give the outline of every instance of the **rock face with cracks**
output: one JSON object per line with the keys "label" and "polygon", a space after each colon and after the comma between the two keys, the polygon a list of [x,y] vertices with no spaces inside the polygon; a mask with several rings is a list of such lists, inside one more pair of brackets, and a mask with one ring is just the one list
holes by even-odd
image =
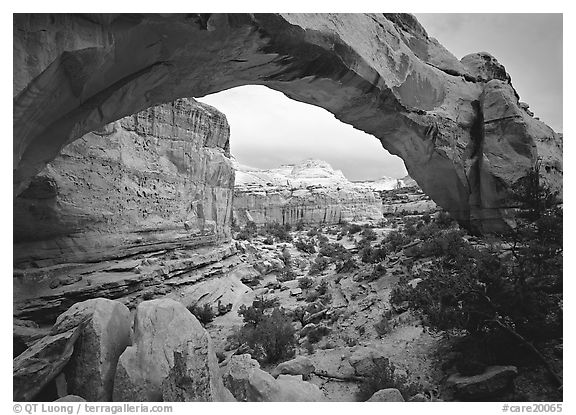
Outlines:
{"label": "rock face with cracks", "polygon": [[81,396],[89,401],[111,401],[114,377],[119,356],[130,343],[131,318],[128,308],[120,302],[98,298],[74,304],[69,310],[59,316],[51,332],[60,332],[77,326],[81,321],[86,321],[80,336],[76,342],[73,354],[64,371],[66,378],[69,393]]}
{"label": "rock face with cracks", "polygon": [[120,357],[115,377],[113,397],[114,401],[155,401],[184,399],[191,401],[226,401],[231,399],[224,389],[211,339],[207,332],[196,319],[182,304],[170,299],[165,298],[157,300],[144,301],[137,307],[134,322],[134,340],[132,346],[128,347]]}
{"label": "rock face with cracks", "polygon": [[242,85],[259,84],[278,90],[291,98],[325,108],[342,121],[377,137],[386,149],[404,159],[408,172],[431,198],[463,224],[482,232],[507,228],[510,186],[541,158],[544,177],[558,189],[562,183],[562,144],[556,132],[532,117],[524,104],[520,104],[508,77],[491,58],[468,56],[460,62],[428,34],[413,16],[400,14],[145,14],[15,14],[14,19],[14,196],[20,195],[43,168],[60,153],[66,144],[125,116],[180,97],[201,96]]}
{"label": "rock face with cracks", "polygon": [[48,266],[56,263],[95,262],[177,247],[192,247],[212,244],[228,239],[234,179],[234,173],[229,157],[229,127],[225,116],[213,108],[190,99],[181,100],[151,108],[107,125],[70,144],[35,177],[27,189],[14,200],[14,258],[16,266],[27,267],[33,262],[38,266]]}

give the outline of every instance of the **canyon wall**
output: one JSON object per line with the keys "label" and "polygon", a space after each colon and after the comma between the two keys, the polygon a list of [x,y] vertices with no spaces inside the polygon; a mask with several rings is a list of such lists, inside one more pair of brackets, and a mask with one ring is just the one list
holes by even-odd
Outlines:
{"label": "canyon wall", "polygon": [[526,104],[521,102],[503,65],[487,53],[474,53],[458,60],[423,29],[414,16],[406,14],[368,14],[15,14],[13,51],[14,139],[14,196],[21,194],[35,176],[71,142],[115,120],[180,97],[198,97],[242,85],[264,85],[284,93],[287,97],[325,108],[342,121],[377,137],[387,150],[403,159],[409,174],[436,203],[450,212],[461,224],[478,232],[507,231],[514,203],[509,189],[540,161],[545,181],[556,190],[562,189],[562,140],[553,130],[534,117]]}
{"label": "canyon wall", "polygon": [[71,143],[34,178],[28,188],[14,200],[14,266],[45,266],[54,263],[94,262],[164,249],[210,245],[227,240],[230,236],[231,206],[235,174],[229,156],[229,126],[224,115],[213,108],[190,99],[180,99],[175,102],[154,107],[112,123]]}
{"label": "canyon wall", "polygon": [[277,169],[261,170],[236,164],[236,180],[233,205],[234,217],[238,225],[243,225],[248,221],[253,221],[259,225],[267,223],[294,224],[301,222],[308,224],[337,223],[341,221],[359,221],[369,219],[379,220],[382,216],[381,201],[377,194],[369,189],[357,187],[345,178],[341,171],[336,171],[326,162],[319,160],[308,160],[298,164],[283,166]]}

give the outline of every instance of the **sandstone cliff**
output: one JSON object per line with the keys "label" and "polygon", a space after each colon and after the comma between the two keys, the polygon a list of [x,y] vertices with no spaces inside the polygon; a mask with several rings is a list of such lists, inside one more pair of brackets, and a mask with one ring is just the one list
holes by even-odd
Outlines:
{"label": "sandstone cliff", "polygon": [[44,265],[52,263],[99,261],[168,248],[213,244],[228,239],[234,176],[229,156],[229,127],[225,116],[210,106],[188,99],[151,108],[108,125],[70,144],[32,181],[30,185],[14,202],[14,259],[16,265],[31,261]]}
{"label": "sandstone cliff", "polygon": [[287,165],[276,169],[262,170],[236,164],[236,179],[233,207],[235,220],[240,226],[250,220],[258,224],[271,223],[276,222],[280,224],[294,224],[301,221],[307,224],[334,223],[346,221],[381,218],[381,201],[377,194],[370,190],[358,187],[345,178],[341,171],[336,171],[326,162],[319,160],[307,160],[295,165]]}
{"label": "sandstone cliff", "polygon": [[509,188],[541,159],[546,180],[559,190],[562,180],[562,145],[557,134],[530,114],[527,106],[520,101],[503,66],[486,53],[473,54],[459,61],[428,34],[411,14],[87,14],[81,15],[15,14],[14,19],[14,195],[20,194],[51,159],[55,158],[66,144],[121,117],[185,96],[202,96],[239,85],[256,84],[279,90],[291,98],[325,108],[342,121],[379,138],[386,149],[404,159],[409,174],[430,197],[464,225],[480,231],[505,230],[510,208]]}
{"label": "sandstone cliff", "polygon": [[238,263],[234,247],[226,243],[230,236],[234,174],[229,154],[229,127],[224,115],[213,108],[190,99],[183,99],[146,110],[112,123],[73,142],[39,174],[14,202],[14,315],[42,322],[53,322],[57,315],[76,302],[96,297],[117,298],[129,305],[226,272]]}

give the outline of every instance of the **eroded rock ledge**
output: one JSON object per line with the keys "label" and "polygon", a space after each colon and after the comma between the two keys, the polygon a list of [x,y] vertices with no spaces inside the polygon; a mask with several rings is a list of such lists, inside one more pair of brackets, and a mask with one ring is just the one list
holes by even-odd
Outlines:
{"label": "eroded rock ledge", "polygon": [[325,108],[342,121],[379,138],[386,149],[404,159],[408,172],[428,195],[464,225],[480,231],[499,231],[507,227],[510,187],[541,159],[545,180],[560,190],[562,178],[562,142],[552,129],[531,116],[527,105],[520,103],[503,66],[483,52],[459,61],[429,35],[413,16],[398,14],[247,14],[48,15],[31,14],[14,16],[14,195],[20,194],[34,177],[68,143],[115,120],[157,104],[188,96],[201,96],[241,85],[252,84],[266,85],[294,99]]}
{"label": "eroded rock ledge", "polygon": [[137,113],[88,134],[65,147],[60,155],[50,162],[14,202],[14,259],[16,267],[47,266],[62,263],[95,262],[122,258],[138,254],[169,249],[211,245],[229,239],[234,173],[229,156],[229,127],[224,115],[210,106],[186,98]]}

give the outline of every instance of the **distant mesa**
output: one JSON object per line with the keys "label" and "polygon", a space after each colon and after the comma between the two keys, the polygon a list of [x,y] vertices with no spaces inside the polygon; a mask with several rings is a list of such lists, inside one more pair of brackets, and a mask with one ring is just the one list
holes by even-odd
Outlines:
{"label": "distant mesa", "polygon": [[337,223],[342,220],[356,220],[379,219],[382,213],[380,197],[368,186],[360,186],[348,180],[340,170],[335,170],[325,160],[309,159],[293,165],[284,165],[274,169],[260,169],[246,166],[234,161],[236,172],[233,212],[236,223],[241,224],[251,221],[261,224],[275,222],[282,224],[293,224],[298,222],[311,223]]}

